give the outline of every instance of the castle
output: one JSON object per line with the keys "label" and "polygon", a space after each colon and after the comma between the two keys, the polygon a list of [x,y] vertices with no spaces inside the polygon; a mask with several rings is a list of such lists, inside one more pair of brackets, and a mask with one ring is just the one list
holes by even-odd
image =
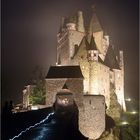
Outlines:
{"label": "castle", "polygon": [[[108,109],[110,109],[110,103],[111,85],[114,85],[114,91],[117,97],[117,101],[125,112],[126,108],[124,98],[124,72],[123,51],[117,49],[110,44],[109,35],[105,34],[102,28],[94,10],[88,29],[85,30],[83,14],[80,10],[77,15],[69,18],[62,18],[62,21],[59,33],[57,35],[57,61],[56,66],[51,66],[45,79],[46,83],[46,106],[48,107],[52,106],[56,100],[58,94],[63,88],[63,94],[58,96],[65,98],[60,99],[60,104],[62,103],[65,107],[65,103],[68,103],[70,95],[71,95],[75,102],[78,107],[79,115],[78,114],[79,128],[80,132],[85,136],[94,139],[98,139],[105,129],[105,103]],[[29,104],[29,97],[30,91],[26,89],[24,92],[24,104],[26,108]],[[65,90],[69,90],[71,94],[67,94],[65,94]]]}
{"label": "castle", "polygon": [[97,17],[95,10],[93,10],[93,14],[90,21],[89,28],[85,30],[83,14],[82,11],[79,11],[78,14],[72,17],[66,19],[62,18],[62,22],[59,33],[57,35],[57,65],[65,66],[68,65],[80,65],[81,70],[84,77],[84,89],[83,93],[85,94],[92,95],[104,95],[105,97],[107,107],[109,108],[110,104],[110,83],[114,84],[115,88],[115,92],[117,96],[117,99],[123,110],[127,110],[126,109],[124,98],[124,68],[123,51],[119,50],[111,45],[110,43],[109,36],[106,34],[104,32]]}

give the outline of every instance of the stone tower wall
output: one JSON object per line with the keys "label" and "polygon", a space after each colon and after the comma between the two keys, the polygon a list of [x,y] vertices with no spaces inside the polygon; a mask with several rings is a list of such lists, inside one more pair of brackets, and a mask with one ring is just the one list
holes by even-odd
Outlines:
{"label": "stone tower wall", "polygon": [[99,94],[98,89],[98,85],[99,87],[98,82],[98,71],[99,67],[98,69],[99,65],[98,67],[98,62],[89,62],[89,94],[94,95],[98,95]]}
{"label": "stone tower wall", "polygon": [[100,63],[98,63],[98,94],[100,95],[104,95],[105,97],[106,104],[109,109],[110,103],[110,79],[109,70],[110,72],[109,67],[106,66]]}
{"label": "stone tower wall", "polygon": [[109,108],[110,102],[110,81],[109,72],[109,68],[105,66],[98,62],[88,62],[90,63],[89,65],[90,69],[89,74],[89,94],[94,95],[104,95],[105,97],[107,107]]}
{"label": "stone tower wall", "polygon": [[60,59],[62,65],[69,65],[71,62],[70,61],[74,54],[75,50],[75,45],[79,45],[82,39],[85,34],[85,33],[74,30],[67,30],[65,33],[59,34],[59,37],[57,39],[58,44],[57,49],[57,62],[59,62],[58,58],[59,59]]}
{"label": "stone tower wall", "polygon": [[83,86],[84,84],[84,92],[86,95],[89,91],[89,63],[86,61],[80,61],[80,66],[82,73],[84,77]]}
{"label": "stone tower wall", "polygon": [[89,139],[95,139],[99,138],[102,133],[105,129],[105,101],[104,96],[98,95],[85,95],[84,97],[83,104],[84,108],[79,111],[79,129],[82,134],[87,137],[89,137]]}
{"label": "stone tower wall", "polygon": [[110,101],[110,72],[109,67],[106,66],[98,62],[88,62],[86,56],[82,56],[86,58],[81,58],[81,56],[79,56],[73,60],[73,64],[79,64],[83,75],[84,77],[83,86],[84,84],[84,94],[99,95],[104,95],[106,100],[106,104],[109,109]]}
{"label": "stone tower wall", "polygon": [[68,33],[66,32],[64,33],[58,37],[57,42],[58,42],[57,49],[57,62],[58,64],[60,60],[61,64],[66,65],[68,63],[69,63],[70,54],[69,50],[69,46]]}
{"label": "stone tower wall", "polygon": [[114,74],[115,82],[114,80],[115,84],[115,92],[117,96],[117,99],[120,105],[122,106],[123,110],[126,110],[124,98],[124,76],[122,70],[114,70]]}

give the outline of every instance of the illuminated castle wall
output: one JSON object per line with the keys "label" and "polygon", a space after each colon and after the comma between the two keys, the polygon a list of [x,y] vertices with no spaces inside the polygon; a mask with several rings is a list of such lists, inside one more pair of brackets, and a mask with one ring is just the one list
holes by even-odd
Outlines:
{"label": "illuminated castle wall", "polygon": [[110,83],[113,83],[115,86],[115,92],[117,96],[118,101],[124,110],[126,110],[124,98],[124,70],[123,55],[123,51],[121,51],[111,45],[109,40],[109,36],[105,34],[101,26],[94,10],[91,19],[88,29],[85,29],[83,15],[81,11],[78,12],[78,14],[66,19],[63,18],[62,21],[59,33],[57,35],[57,65],[80,65],[84,79],[84,94],[91,95],[104,95],[105,97],[106,103],[108,108],[109,108],[110,102]]}
{"label": "illuminated castle wall", "polygon": [[[57,93],[63,93],[59,95],[64,99],[60,98],[58,104],[62,107],[67,106],[71,104],[71,102],[67,93],[71,93],[73,97],[72,98],[76,104],[78,111],[78,124],[79,128],[78,128],[82,134],[90,139],[95,139],[99,138],[104,131],[105,129],[105,97],[101,95],[91,95],[89,94],[83,95],[83,78],[84,80],[80,66],[51,66],[45,79],[46,81],[46,106],[48,107],[52,107],[56,101],[57,95]],[[67,103],[64,102],[67,101]]]}

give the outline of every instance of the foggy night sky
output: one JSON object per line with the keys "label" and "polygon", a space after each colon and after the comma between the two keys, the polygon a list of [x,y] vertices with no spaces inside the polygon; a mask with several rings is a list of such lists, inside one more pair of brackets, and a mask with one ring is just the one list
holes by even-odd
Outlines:
{"label": "foggy night sky", "polygon": [[37,0],[2,0],[2,63],[2,103],[6,100],[12,100],[16,103],[20,103],[22,100],[22,90],[29,80],[32,72],[36,65],[40,65],[46,69],[46,73],[50,65],[54,65],[56,61],[56,47],[57,43],[56,36],[59,30],[62,15],[63,16],[67,16],[75,14],[78,10],[82,10],[87,23],[92,13],[91,7],[92,3],[96,5],[96,12],[104,30],[108,33],[111,39],[112,44],[116,47],[122,48],[124,52],[125,70],[125,97],[131,97],[138,98],[139,90],[139,59],[139,40],[138,36],[139,32],[139,7],[138,0],[57,0]]}

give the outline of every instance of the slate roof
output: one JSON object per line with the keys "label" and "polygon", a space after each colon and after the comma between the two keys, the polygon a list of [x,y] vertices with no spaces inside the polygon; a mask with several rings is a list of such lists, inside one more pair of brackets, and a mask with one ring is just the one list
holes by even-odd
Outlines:
{"label": "slate roof", "polygon": [[[90,48],[88,41],[87,42],[86,36],[84,36],[81,41],[79,45],[79,48],[77,45],[77,49],[76,49],[72,59],[75,57],[81,48],[81,47],[85,46],[86,51],[89,47]],[[75,47],[76,47],[76,46],[75,45]]]}
{"label": "slate roof", "polygon": [[48,73],[46,77],[47,78],[53,78],[51,79],[56,78],[83,78],[82,72],[81,71],[80,66],[51,66],[49,69]]}
{"label": "slate roof", "polygon": [[99,21],[95,12],[94,12],[91,19],[89,27],[89,32],[92,33],[100,31],[102,31],[102,28]]}
{"label": "slate roof", "polygon": [[103,60],[98,56],[98,62],[100,62],[100,63],[104,64]]}
{"label": "slate roof", "polygon": [[113,47],[110,45],[107,51],[106,58],[105,56],[104,64],[112,69],[120,69],[119,64],[119,62],[117,61],[115,53]]}
{"label": "slate roof", "polygon": [[93,34],[91,37],[90,44],[88,50],[97,50],[97,48],[94,37],[93,38]]}

